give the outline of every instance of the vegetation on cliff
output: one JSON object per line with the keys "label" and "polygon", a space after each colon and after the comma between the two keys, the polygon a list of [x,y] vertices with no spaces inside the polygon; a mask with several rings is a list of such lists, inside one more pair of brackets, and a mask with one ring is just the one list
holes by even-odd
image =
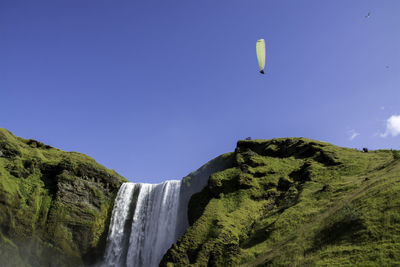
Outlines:
{"label": "vegetation on cliff", "polygon": [[195,171],[182,178],[182,182],[180,192],[180,196],[178,214],[179,219],[176,229],[178,238],[185,232],[188,227],[188,205],[189,201],[193,194],[200,192],[207,184],[209,178],[211,174],[233,167],[234,159],[234,153],[227,153],[219,156],[211,160]]}
{"label": "vegetation on cliff", "polygon": [[121,183],[127,181],[115,172],[105,168],[89,157],[75,152],[65,152],[34,140],[26,140],[15,136],[5,129],[0,129],[0,261],[2,266],[80,266],[84,264],[91,264],[101,258],[107,234],[110,215],[112,210],[114,199]]}
{"label": "vegetation on cliff", "polygon": [[358,150],[338,147],[327,143],[301,138],[280,138],[269,140],[239,141],[234,154],[234,161],[231,167],[211,175],[205,188],[191,198],[189,205],[189,227],[186,232],[172,247],[163,258],[160,266],[336,266],[340,265],[377,266],[389,266],[400,265],[400,159],[398,150],[380,150],[364,153]]}
{"label": "vegetation on cliff", "polygon": [[[281,138],[269,140],[239,140],[235,152],[219,156],[183,179],[181,203],[189,202],[188,213],[190,226],[185,233],[171,248],[163,258],[160,266],[329,266],[333,265],[384,266],[400,266],[400,152],[393,150],[378,150],[365,153],[358,150],[338,147],[327,143],[301,138]],[[98,164],[91,158],[75,152],[65,152],[33,140],[27,140],[14,136],[6,130],[0,128],[0,263],[4,266],[76,266],[89,265],[101,260],[114,199],[124,178]]]}

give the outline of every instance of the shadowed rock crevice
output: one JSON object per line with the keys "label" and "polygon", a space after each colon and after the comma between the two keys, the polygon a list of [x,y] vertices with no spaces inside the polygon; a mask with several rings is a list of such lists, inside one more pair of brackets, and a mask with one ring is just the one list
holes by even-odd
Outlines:
{"label": "shadowed rock crevice", "polygon": [[57,180],[57,176],[61,174],[64,170],[63,166],[59,165],[54,165],[43,163],[40,166],[40,172],[42,173],[41,180],[42,180],[44,184],[44,188],[47,189],[53,200],[55,199],[57,192],[57,185],[58,181]]}

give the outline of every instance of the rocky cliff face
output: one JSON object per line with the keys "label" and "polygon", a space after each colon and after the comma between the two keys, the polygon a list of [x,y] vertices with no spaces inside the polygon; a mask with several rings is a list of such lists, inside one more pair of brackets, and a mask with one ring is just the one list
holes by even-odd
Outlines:
{"label": "rocky cliff face", "polygon": [[212,173],[205,188],[199,193],[192,195],[189,204],[189,227],[184,234],[168,251],[161,262],[161,266],[296,266],[335,266],[344,265],[373,266],[394,266],[400,264],[400,164],[398,151],[381,150],[364,153],[355,149],[340,148],[327,143],[301,138],[282,138],[269,140],[239,141],[235,150],[231,167]]}
{"label": "rocky cliff face", "polygon": [[126,180],[113,171],[105,168],[83,154],[72,152],[65,152],[51,147],[34,140],[27,140],[16,137],[6,130],[0,128],[0,258],[1,266],[73,266],[90,265],[101,259],[105,244],[110,216],[114,200],[120,186]]}

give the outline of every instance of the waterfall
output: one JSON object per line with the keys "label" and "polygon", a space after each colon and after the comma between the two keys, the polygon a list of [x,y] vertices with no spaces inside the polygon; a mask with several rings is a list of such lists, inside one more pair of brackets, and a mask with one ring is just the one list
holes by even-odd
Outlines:
{"label": "waterfall", "polygon": [[157,266],[165,253],[176,240],[178,235],[176,228],[181,182],[177,180],[172,180],[159,184],[131,183],[124,183],[120,188],[114,204],[107,241],[106,249],[104,259],[104,266],[131,267],[148,267]]}

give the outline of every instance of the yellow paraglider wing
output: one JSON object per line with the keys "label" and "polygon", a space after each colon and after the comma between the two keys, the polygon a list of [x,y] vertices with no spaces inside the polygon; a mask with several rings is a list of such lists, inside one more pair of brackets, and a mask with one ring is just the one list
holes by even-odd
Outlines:
{"label": "yellow paraglider wing", "polygon": [[265,62],[265,43],[264,39],[259,39],[256,44],[256,48],[258,63],[260,71],[260,73],[264,74]]}

